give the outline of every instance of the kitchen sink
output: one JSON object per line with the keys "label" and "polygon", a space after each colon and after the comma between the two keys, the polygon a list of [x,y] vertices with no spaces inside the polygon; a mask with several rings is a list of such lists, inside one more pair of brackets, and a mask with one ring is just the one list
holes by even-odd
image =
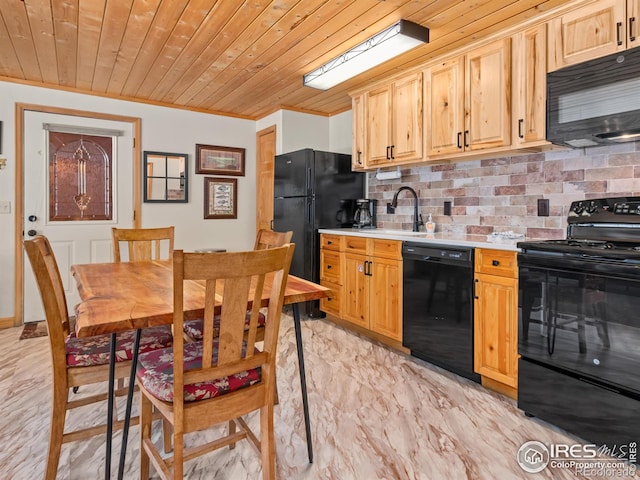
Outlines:
{"label": "kitchen sink", "polygon": [[[422,236],[426,235],[426,232],[415,232],[406,230],[394,229],[379,229],[376,228],[367,230],[366,231],[367,234],[394,235],[403,236]],[[365,232],[363,229],[363,233]]]}

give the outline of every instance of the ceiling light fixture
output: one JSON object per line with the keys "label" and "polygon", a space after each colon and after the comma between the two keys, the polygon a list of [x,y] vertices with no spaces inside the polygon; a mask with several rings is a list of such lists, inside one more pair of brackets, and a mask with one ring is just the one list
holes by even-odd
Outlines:
{"label": "ceiling light fixture", "polygon": [[356,46],[313,71],[303,76],[303,85],[323,90],[328,89],[367,70],[407,51],[423,43],[429,43],[429,28],[405,20],[400,21]]}

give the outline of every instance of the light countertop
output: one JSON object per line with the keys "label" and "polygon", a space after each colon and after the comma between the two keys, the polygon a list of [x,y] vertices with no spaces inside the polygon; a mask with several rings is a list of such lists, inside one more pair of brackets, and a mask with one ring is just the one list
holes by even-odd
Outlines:
{"label": "light countertop", "polygon": [[435,244],[451,246],[459,246],[479,248],[488,248],[513,251],[519,251],[516,245],[519,242],[527,240],[524,236],[515,239],[499,237],[495,238],[487,235],[474,235],[440,232],[432,233],[404,231],[406,230],[374,229],[335,228],[337,229],[318,229],[319,233],[379,238],[414,242],[416,243]]}

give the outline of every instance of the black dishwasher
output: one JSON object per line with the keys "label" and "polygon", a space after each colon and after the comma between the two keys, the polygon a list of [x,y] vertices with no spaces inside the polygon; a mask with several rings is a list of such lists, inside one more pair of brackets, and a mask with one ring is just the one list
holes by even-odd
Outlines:
{"label": "black dishwasher", "polygon": [[473,317],[473,248],[417,243],[403,242],[403,345],[410,350],[412,355],[479,383],[481,377],[473,371],[474,356],[473,351],[474,338]]}

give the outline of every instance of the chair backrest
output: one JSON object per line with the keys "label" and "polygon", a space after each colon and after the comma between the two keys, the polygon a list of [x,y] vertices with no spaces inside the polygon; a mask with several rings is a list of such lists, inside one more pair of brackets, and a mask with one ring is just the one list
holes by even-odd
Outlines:
{"label": "chair backrest", "polygon": [[158,260],[161,256],[161,245],[163,241],[168,245],[168,259],[172,257],[174,246],[174,226],[169,227],[140,229],[126,229],[112,228],[112,234],[114,253],[114,262],[121,262],[121,242],[126,242],[128,249],[128,261],[139,261]]}
{"label": "chair backrest", "polygon": [[53,360],[54,374],[58,373],[58,369],[66,370],[66,356],[65,341],[70,332],[70,325],[63,284],[53,250],[46,236],[39,235],[30,240],[24,240],[24,246],[35,276],[43,303],[45,312],[47,328]]}
{"label": "chair backrest", "polygon": [[[273,396],[277,339],[287,278],[294,248],[293,243],[281,247],[255,251],[208,254],[204,253],[184,253],[181,249],[173,253],[174,297],[174,331],[183,331],[184,314],[183,309],[183,290],[185,281],[192,280],[204,282],[205,288],[203,351],[203,360],[201,368],[185,371],[175,366],[184,366],[184,340],[180,334],[174,337],[174,409],[183,403],[183,386],[207,380],[213,380],[262,366],[260,383],[264,384],[268,395]],[[270,290],[263,349],[258,353],[254,353],[259,314],[264,289]],[[214,314],[220,312],[219,335],[215,339],[218,344],[217,363],[212,362],[214,339]],[[249,330],[245,338],[245,321],[249,307],[250,311]],[[216,286],[220,287],[217,296]]]}
{"label": "chair backrest", "polygon": [[257,234],[255,243],[254,250],[259,250],[282,246],[290,242],[294,231],[281,232],[271,231],[273,230],[260,229]]}

